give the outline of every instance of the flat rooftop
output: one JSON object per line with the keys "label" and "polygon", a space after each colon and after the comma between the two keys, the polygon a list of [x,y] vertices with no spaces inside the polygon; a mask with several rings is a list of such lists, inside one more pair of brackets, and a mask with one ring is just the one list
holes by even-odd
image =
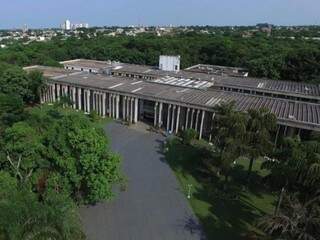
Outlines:
{"label": "flat rooftop", "polygon": [[70,66],[87,68],[98,69],[104,69],[104,68],[112,66],[112,63],[116,63],[114,62],[103,61],[84,59],[74,59],[76,60],[72,60],[60,62],[60,64],[64,65],[65,66]]}
{"label": "flat rooftop", "polygon": [[185,69],[186,71],[202,73],[210,74],[215,75],[221,75],[221,76],[225,75],[239,77],[247,77],[248,75],[248,70],[243,68],[236,67],[220,66],[216,65],[198,64],[199,65],[192,66]]}
{"label": "flat rooftop", "polygon": [[54,77],[58,76],[71,74],[76,72],[76,71],[64,69],[64,68],[53,67],[45,66],[35,65],[33,66],[25,67],[22,69],[28,72],[32,72],[31,71],[35,70],[39,71],[43,73],[43,76],[48,77]]}
{"label": "flat rooftop", "polygon": [[[143,75],[152,77],[156,79],[167,77],[182,78],[192,80],[205,81],[214,83],[214,86],[223,87],[231,87],[241,89],[258,90],[256,91],[291,95],[293,96],[297,96],[301,95],[303,97],[320,99],[320,85],[314,84],[302,83],[290,81],[276,80],[254,78],[229,76],[216,74],[209,74],[204,72],[190,71],[190,68],[186,70],[181,70],[177,72],[164,71],[152,66],[131,64],[107,61],[101,61],[81,59],[77,59],[60,63],[68,66],[103,69],[112,67],[112,72],[117,73],[121,73],[137,75]],[[224,67],[227,69],[234,69],[231,71],[242,71],[242,68],[234,68]],[[213,66],[200,64],[192,67],[191,70],[200,66]]]}
{"label": "flat rooftop", "polygon": [[313,130],[320,130],[320,104],[316,104],[261,96],[257,96],[217,90],[208,91],[167,85],[139,80],[134,80],[126,78],[120,77],[107,76],[99,74],[80,73],[71,75],[64,75],[52,78],[53,82],[78,86],[90,89],[100,90],[104,90],[109,92],[122,93],[128,96],[136,96],[146,100],[150,100],[161,101],[169,103],[177,103],[182,106],[191,107],[195,107],[207,110],[212,111],[214,106],[222,102],[226,102],[235,101],[236,107],[239,111],[246,111],[252,108],[258,109],[264,107],[268,109],[277,116],[279,123],[283,123],[289,126]]}
{"label": "flat rooftop", "polygon": [[282,93],[284,94],[301,95],[309,97],[313,97],[320,98],[320,85],[314,84],[303,83],[290,81],[279,80],[275,80],[254,78],[242,78],[222,76],[215,78],[215,85],[223,87],[230,87],[261,91],[276,92]]}

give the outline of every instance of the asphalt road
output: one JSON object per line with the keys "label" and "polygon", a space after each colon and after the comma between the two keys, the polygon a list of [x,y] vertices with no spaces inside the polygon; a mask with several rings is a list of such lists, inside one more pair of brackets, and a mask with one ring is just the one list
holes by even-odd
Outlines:
{"label": "asphalt road", "polygon": [[107,133],[112,140],[111,144],[113,151],[117,152],[123,157],[123,169],[128,179],[128,186],[126,191],[118,193],[115,199],[107,203],[103,203],[81,209],[81,215],[85,231],[87,235],[88,239],[95,240],[176,240],[195,240],[204,239],[201,233],[200,227],[184,195],[179,189],[179,185],[173,173],[164,160],[164,156],[161,152],[161,147],[164,137],[154,133],[129,128],[116,123],[109,123],[106,128]]}

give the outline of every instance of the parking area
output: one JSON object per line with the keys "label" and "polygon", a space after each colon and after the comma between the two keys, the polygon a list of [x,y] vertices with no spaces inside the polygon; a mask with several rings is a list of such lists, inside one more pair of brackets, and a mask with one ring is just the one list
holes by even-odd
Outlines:
{"label": "parking area", "polygon": [[155,133],[148,132],[142,129],[133,129],[117,123],[111,123],[106,126],[106,131],[111,140],[111,144],[112,150],[120,154],[123,160],[122,165],[128,181],[127,191],[119,192],[112,202],[98,204],[95,206],[86,207],[81,209],[81,216],[83,221],[85,232],[90,240],[183,240],[197,240],[204,239],[201,232],[199,224],[179,186],[174,174],[166,163],[161,149],[164,137]]}

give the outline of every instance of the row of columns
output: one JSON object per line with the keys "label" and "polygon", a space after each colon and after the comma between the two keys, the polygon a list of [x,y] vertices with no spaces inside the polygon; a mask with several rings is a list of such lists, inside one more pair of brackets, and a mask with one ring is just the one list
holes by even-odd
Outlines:
{"label": "row of columns", "polygon": [[[61,99],[61,96],[68,96],[72,102],[72,107],[75,109],[82,110],[87,113],[95,111],[103,117],[107,115],[112,118],[119,119],[120,117],[120,101],[122,106],[122,119],[131,123],[135,123],[138,122],[139,108],[138,109],[139,101],[137,97],[121,96],[118,94],[104,92],[86,89],[78,87],[57,84],[48,84],[47,89],[43,90],[41,96],[41,102],[54,102]],[[199,134],[199,138],[201,139],[203,134],[204,122],[206,111],[204,110],[189,108],[184,108],[178,105],[170,104],[165,104],[161,102],[155,102],[154,107],[154,126],[161,128],[164,124],[164,114],[165,106],[167,106],[166,128],[167,132],[176,133],[181,129],[186,129],[191,128],[196,130]],[[185,121],[183,124],[181,120],[182,119],[181,114],[183,110],[185,113]]]}
{"label": "row of columns", "polygon": [[[120,95],[118,94],[109,93],[108,101],[109,105],[107,107],[107,93],[105,92],[86,89],[83,89],[79,87],[69,86],[61,84],[48,84],[45,89],[41,90],[40,99],[40,103],[52,103],[60,100],[62,96],[68,97],[72,102],[71,106],[75,109],[82,110],[87,113],[90,113],[91,111],[95,111],[101,116],[105,117],[108,112],[108,117],[119,119],[120,111]],[[135,112],[134,121],[137,122],[138,120],[138,113],[137,109]],[[139,99],[135,98],[135,109],[139,108],[138,107],[138,100]]]}
{"label": "row of columns", "polygon": [[[177,134],[180,129],[185,129],[192,128],[199,132],[199,137],[201,140],[203,133],[204,122],[206,111],[204,110],[186,108],[185,119],[185,125],[181,124],[181,115],[182,107],[178,105],[168,104],[167,110],[166,129],[169,132]],[[154,127],[159,127],[160,129],[163,125],[163,110],[164,104],[161,102],[155,102],[154,109]],[[200,119],[200,125],[198,124]]]}
{"label": "row of columns", "polygon": [[138,98],[123,96],[122,101],[122,116],[123,120],[132,123],[137,123],[138,121]]}

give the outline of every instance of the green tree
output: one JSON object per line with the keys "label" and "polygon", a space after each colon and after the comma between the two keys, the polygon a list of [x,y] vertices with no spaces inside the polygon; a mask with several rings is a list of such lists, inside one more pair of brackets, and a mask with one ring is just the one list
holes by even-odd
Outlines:
{"label": "green tree", "polygon": [[30,88],[30,82],[27,74],[22,70],[16,67],[12,68],[10,68],[5,71],[0,78],[0,93],[9,94],[15,94],[21,97],[24,101],[28,102],[29,101],[33,98],[33,94],[31,89]]}
{"label": "green tree", "polygon": [[216,114],[213,126],[214,126],[213,133],[214,138],[213,140],[214,144],[218,149],[218,155],[220,167],[225,177],[225,180],[227,183],[230,172],[231,167],[234,161],[243,154],[246,146],[244,145],[245,141],[246,133],[246,115],[235,110],[234,102],[230,103],[223,103],[215,107]]}
{"label": "green tree", "polygon": [[24,105],[22,100],[19,96],[13,95],[1,94],[0,92],[0,132],[4,131],[5,128],[22,119],[23,117]]}
{"label": "green tree", "polygon": [[271,140],[271,134],[276,128],[277,121],[275,115],[271,113],[268,109],[250,109],[247,116],[248,118],[246,129],[246,146],[247,144],[246,151],[248,156],[250,160],[248,171],[248,175],[247,179],[249,180],[253,165],[255,159],[262,157],[271,152],[273,148],[273,144]]}
{"label": "green tree", "polygon": [[31,191],[25,186],[20,186],[15,178],[11,177],[8,173],[1,171],[0,174],[0,213],[0,232],[4,237],[5,240],[25,240],[30,239],[34,240],[47,239],[60,240],[75,239],[73,240],[83,239],[83,235],[81,231],[79,217],[76,210],[76,207],[70,198],[66,195],[51,193],[49,192],[43,202],[39,202],[36,194]]}
{"label": "green tree", "polygon": [[284,195],[283,206],[279,214],[275,215],[270,215],[263,218],[259,221],[258,226],[265,232],[272,237],[278,239],[293,240],[298,239],[317,240],[320,234],[320,196],[318,192],[308,199],[307,201],[303,202],[295,195]]}
{"label": "green tree", "polygon": [[298,136],[294,138],[286,138],[274,155],[274,158],[268,159],[262,164],[262,168],[270,170],[270,174],[266,177],[272,185],[281,189],[277,206],[275,210],[275,215],[277,215],[281,207],[282,201],[286,192],[298,192],[307,197],[309,193],[313,193],[318,190],[320,179],[320,144],[316,141],[310,141],[302,142]]}
{"label": "green tree", "polygon": [[67,178],[72,187],[74,196],[83,198],[86,202],[94,203],[112,197],[112,186],[120,181],[120,161],[119,157],[111,152],[108,148],[108,143],[103,131],[99,129],[85,116],[79,113],[71,113],[65,115],[51,126],[46,137],[45,141],[48,145],[46,157],[49,161],[59,173]]}
{"label": "green tree", "polygon": [[182,138],[182,142],[185,144],[190,145],[193,139],[194,141],[197,137],[197,132],[193,129],[187,129],[183,131],[181,136]]}

